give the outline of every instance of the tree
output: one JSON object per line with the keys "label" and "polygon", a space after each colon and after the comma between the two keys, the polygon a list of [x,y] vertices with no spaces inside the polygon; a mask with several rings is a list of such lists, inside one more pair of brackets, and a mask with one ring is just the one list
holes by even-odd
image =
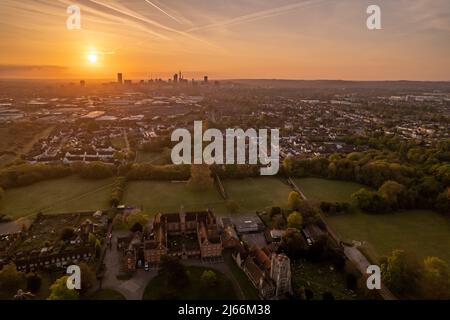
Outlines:
{"label": "tree", "polygon": [[277,215],[281,215],[282,213],[282,211],[280,207],[271,207],[270,213],[270,217],[272,218]]}
{"label": "tree", "polygon": [[188,185],[192,188],[196,190],[209,190],[213,188],[214,186],[214,181],[211,175],[211,171],[208,165],[204,164],[200,165],[192,165],[191,168],[191,177],[188,183]]}
{"label": "tree", "polygon": [[55,281],[50,287],[50,294],[48,298],[48,300],[75,300],[79,299],[79,294],[77,290],[72,290],[68,289],[67,284],[68,276],[63,276]]}
{"label": "tree", "polygon": [[389,206],[386,200],[381,196],[380,196],[378,192],[370,191],[365,189],[361,189],[350,196],[356,203],[358,207],[364,211],[371,213],[383,213],[389,210]]}
{"label": "tree", "polygon": [[445,214],[450,214],[450,186],[448,189],[439,194],[439,195],[436,200],[436,204],[435,205],[437,210],[442,213]]}
{"label": "tree", "polygon": [[206,270],[202,273],[201,278],[201,283],[206,287],[214,287],[217,283],[217,276],[215,272],[211,270]]}
{"label": "tree", "polygon": [[297,294],[297,296],[299,300],[303,300],[301,301],[307,300],[306,295],[306,290],[304,286],[302,286],[298,289]]}
{"label": "tree", "polygon": [[89,243],[94,246],[97,240],[96,235],[91,232],[90,234],[89,232],[88,241]]}
{"label": "tree", "polygon": [[17,270],[15,264],[11,263],[3,267],[3,268],[0,272],[0,291],[8,294],[12,296],[20,287],[23,283],[25,279],[24,273]]}
{"label": "tree", "polygon": [[72,240],[75,235],[75,232],[73,228],[69,227],[65,227],[61,232],[60,237],[60,239],[64,241],[68,241]]}
{"label": "tree", "polygon": [[405,186],[402,185],[395,181],[390,180],[388,181],[387,181],[379,188],[378,193],[385,199],[387,203],[391,208],[395,210],[395,209],[399,208],[402,203],[402,194],[403,196],[406,190]]}
{"label": "tree", "polygon": [[26,277],[27,286],[27,290],[28,290],[32,293],[36,293],[40,290],[42,282],[42,278],[37,274],[35,273],[31,273],[33,274],[28,274]]}
{"label": "tree", "polygon": [[442,260],[436,257],[429,257],[424,260],[423,272],[421,282],[423,290],[423,294],[426,299],[442,299],[446,300],[450,299],[450,272],[449,265]]}
{"label": "tree", "polygon": [[89,265],[84,262],[79,263],[79,264],[81,275],[81,288],[80,292],[83,294],[87,292],[88,290],[94,286],[96,281],[96,277],[95,273]]}
{"label": "tree", "polygon": [[302,215],[295,211],[289,215],[287,219],[288,227],[291,228],[295,228],[300,230],[302,228],[303,220]]}
{"label": "tree", "polygon": [[296,259],[302,257],[306,253],[307,245],[299,230],[297,229],[287,229],[285,235],[284,235],[280,244],[279,251],[288,255],[292,259]]}
{"label": "tree", "polygon": [[137,231],[142,232],[143,230],[143,226],[138,222],[136,222],[130,229],[131,232],[139,232]]}
{"label": "tree", "polygon": [[403,250],[394,250],[390,256],[381,264],[381,270],[383,283],[386,283],[387,287],[398,293],[409,293],[414,292],[417,287],[419,280],[421,267],[417,260],[408,254]]}
{"label": "tree", "polygon": [[289,210],[298,210],[300,206],[300,203],[301,197],[299,193],[295,191],[291,191],[289,194],[288,198],[288,202],[287,206]]}
{"label": "tree", "polygon": [[148,223],[149,219],[148,215],[144,214],[140,212],[137,211],[132,213],[127,217],[127,223],[128,229],[131,229],[137,223],[138,223],[142,226],[146,226]]}
{"label": "tree", "polygon": [[160,268],[158,272],[159,275],[164,276],[167,280],[167,285],[171,288],[179,289],[187,287],[189,285],[190,281],[187,271],[184,265],[180,263],[178,259],[168,256],[164,256],[161,260]]}

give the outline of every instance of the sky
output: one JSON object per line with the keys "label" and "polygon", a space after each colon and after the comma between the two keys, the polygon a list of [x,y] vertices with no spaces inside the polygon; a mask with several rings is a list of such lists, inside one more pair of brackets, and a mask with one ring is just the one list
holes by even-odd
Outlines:
{"label": "sky", "polygon": [[[182,0],[0,0],[0,78],[114,79],[117,72],[124,72],[124,78],[133,79],[167,78],[181,70],[187,78],[200,78],[207,74],[212,79],[262,78],[269,79],[332,79],[357,80],[450,80],[450,0]],[[365,24],[368,17],[366,10],[371,3],[381,7],[381,30],[369,30]],[[67,8],[75,3],[81,10],[81,29],[69,30],[65,24],[69,16]]]}

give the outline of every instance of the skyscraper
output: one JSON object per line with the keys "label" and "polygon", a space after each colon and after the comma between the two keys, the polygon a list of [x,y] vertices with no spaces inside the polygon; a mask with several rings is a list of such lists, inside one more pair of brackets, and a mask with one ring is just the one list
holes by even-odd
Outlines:
{"label": "skyscraper", "polygon": [[178,74],[174,74],[173,78],[173,82],[176,83],[178,82]]}
{"label": "skyscraper", "polygon": [[122,85],[123,83],[123,77],[122,73],[118,73],[117,76],[117,82]]}
{"label": "skyscraper", "polygon": [[208,76],[204,76],[204,83],[208,83]]}

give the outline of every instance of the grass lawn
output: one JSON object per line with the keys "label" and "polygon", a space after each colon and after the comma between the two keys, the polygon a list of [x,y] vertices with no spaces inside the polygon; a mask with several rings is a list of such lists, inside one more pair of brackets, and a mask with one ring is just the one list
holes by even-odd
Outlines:
{"label": "grass lawn", "polygon": [[335,270],[331,270],[328,265],[319,264],[315,264],[306,260],[302,260],[294,264],[292,270],[293,289],[296,291],[302,286],[312,291],[314,295],[312,300],[322,300],[322,295],[326,292],[332,293],[336,300],[351,300],[356,298],[356,295],[346,288],[346,281],[345,274]]}
{"label": "grass lawn", "polygon": [[330,180],[315,178],[303,178],[301,179],[293,179],[297,185],[302,191],[308,199],[322,201],[346,202],[350,202],[350,195],[362,188],[370,189],[371,188],[357,183],[344,181]]}
{"label": "grass lawn", "polygon": [[222,180],[225,189],[228,194],[229,198],[237,202],[240,205],[239,212],[246,213],[265,210],[267,207],[276,206],[286,207],[288,196],[292,189],[277,178],[273,177],[260,177],[258,178],[252,178],[228,180]]}
{"label": "grass lawn", "polygon": [[[180,300],[233,300],[237,298],[236,294],[230,280],[224,275],[218,271],[210,268],[207,268],[190,266],[186,268],[190,279],[190,283],[187,287],[180,289],[168,287],[166,277],[162,276],[157,276],[149,282],[144,293],[143,300],[157,300],[161,299],[161,294],[164,293],[164,289],[171,293],[171,296]],[[217,276],[217,283],[214,287],[209,289],[204,287],[201,283],[201,276],[205,270],[213,270]]]}
{"label": "grass lawn", "polygon": [[120,293],[114,290],[110,289],[102,289],[97,291],[89,297],[89,300],[125,300],[125,297]]}
{"label": "grass lawn", "polygon": [[186,185],[188,184],[181,182],[159,181],[131,181],[127,183],[122,203],[129,205],[134,205],[140,207],[147,213],[154,214],[159,212],[163,213],[172,212],[178,212],[182,205],[186,211],[211,209],[218,214],[224,214],[227,212],[225,202],[221,197],[215,188],[210,190],[201,192],[193,190]]}
{"label": "grass lawn", "polygon": [[138,163],[150,163],[156,165],[160,165],[171,164],[171,159],[170,157],[171,151],[170,149],[166,149],[160,152],[147,152],[139,151],[137,152],[136,161]]}
{"label": "grass lawn", "polygon": [[6,190],[5,197],[0,206],[0,212],[16,219],[21,217],[33,215],[39,212],[48,213],[58,213],[93,210],[104,210],[110,208],[108,203],[110,196],[112,183],[115,179],[95,180],[86,180],[73,176],[60,179],[50,180],[37,183],[29,186]]}
{"label": "grass lawn", "polygon": [[[403,211],[382,215],[371,215],[358,211],[346,215],[332,216],[325,216],[326,220],[345,240],[352,240],[365,241],[375,250],[378,255],[387,255],[394,249],[404,249],[416,255],[421,259],[430,256],[437,256],[450,263],[450,219],[431,211],[419,210]],[[363,186],[354,183],[308,178],[306,179],[297,179],[296,183],[306,196],[315,199],[329,201],[350,201],[350,195]]]}
{"label": "grass lawn", "polygon": [[143,163],[147,162],[152,163],[158,159],[162,156],[161,153],[153,152],[148,152],[138,151],[137,154],[136,158],[136,162]]}

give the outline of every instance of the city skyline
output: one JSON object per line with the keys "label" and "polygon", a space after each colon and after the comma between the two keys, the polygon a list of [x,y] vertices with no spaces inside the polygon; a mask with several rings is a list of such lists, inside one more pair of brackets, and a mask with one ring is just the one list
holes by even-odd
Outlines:
{"label": "city skyline", "polygon": [[[15,1],[5,0],[0,5],[2,16],[0,62],[0,78],[69,79],[114,79],[116,72],[123,72],[130,79],[171,78],[174,73],[168,70],[184,70],[187,79],[195,78],[201,80],[205,74],[212,79],[294,79],[391,80],[418,80],[449,81],[450,62],[446,59],[450,54],[450,2],[423,0],[412,3],[405,1],[376,1],[381,8],[382,30],[368,30],[366,26],[367,8],[373,2],[348,0],[337,3],[325,0],[305,1],[284,0],[279,2],[244,0],[225,2],[220,0],[204,2],[196,1],[136,1],[116,0],[107,2],[102,0]],[[77,4],[81,10],[81,30],[66,29],[67,6]]]}

